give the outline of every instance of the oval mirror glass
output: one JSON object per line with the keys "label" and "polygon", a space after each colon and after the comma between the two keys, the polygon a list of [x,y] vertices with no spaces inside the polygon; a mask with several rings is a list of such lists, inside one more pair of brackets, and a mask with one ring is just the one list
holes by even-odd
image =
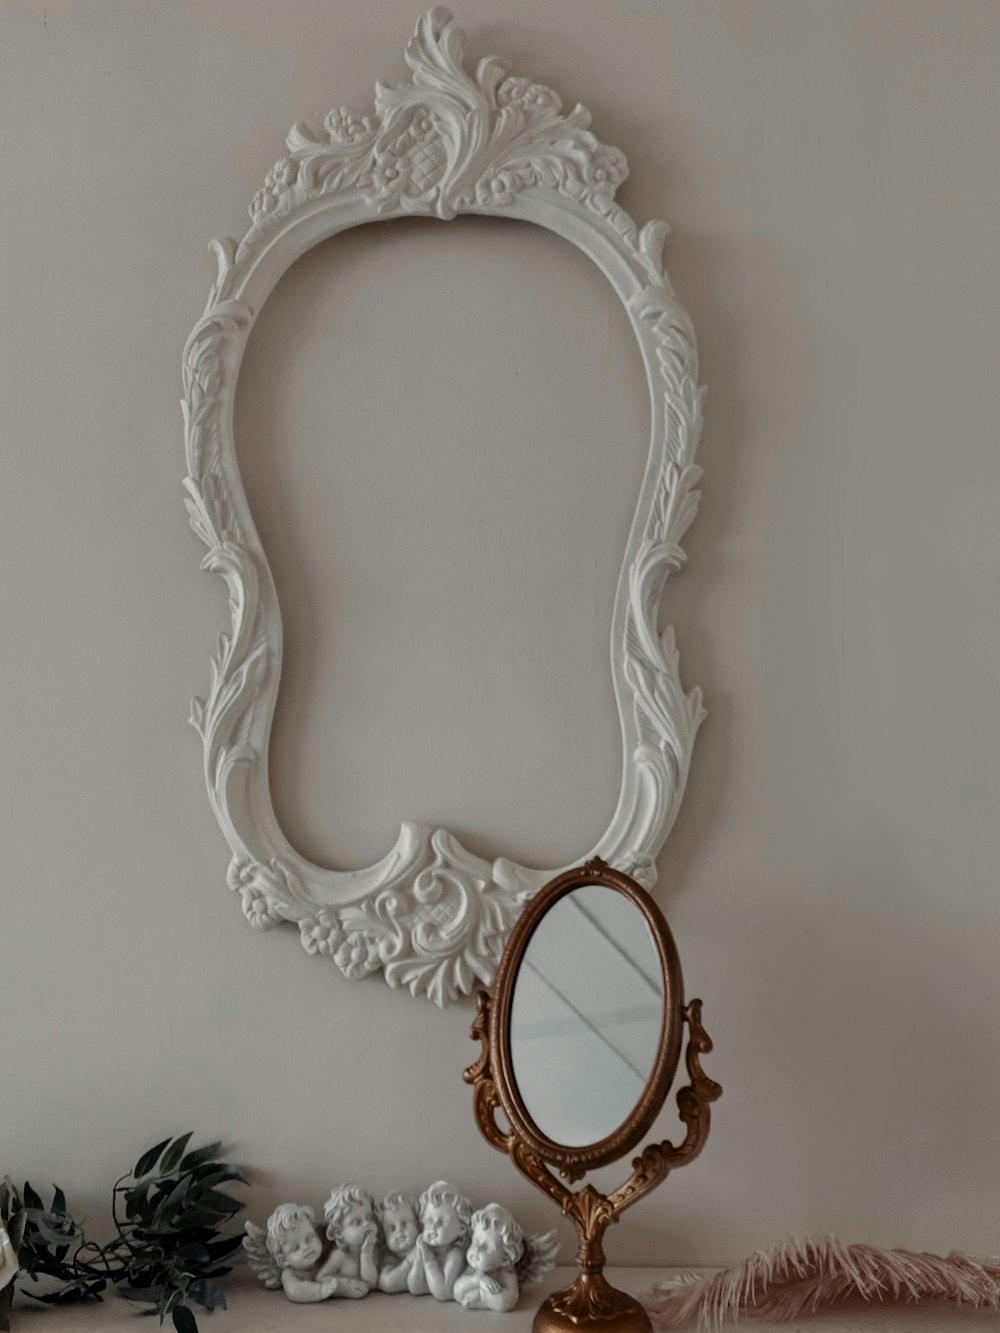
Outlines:
{"label": "oval mirror glass", "polygon": [[604,884],[585,884],[559,898],[541,918],[530,936],[514,981],[509,1036],[511,1068],[523,1106],[542,1136],[567,1147],[589,1146],[608,1137],[630,1118],[649,1082],[660,1050],[664,1019],[663,973],[655,941],[643,913],[628,897]]}

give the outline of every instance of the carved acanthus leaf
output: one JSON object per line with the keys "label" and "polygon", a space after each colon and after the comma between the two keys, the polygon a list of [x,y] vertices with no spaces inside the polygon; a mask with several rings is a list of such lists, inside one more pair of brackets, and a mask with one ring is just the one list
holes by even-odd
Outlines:
{"label": "carved acanthus leaf", "polygon": [[214,241],[217,270],[206,309],[185,347],[183,407],[188,469],[184,495],[192,527],[207,550],[202,566],[220,575],[228,585],[230,622],[212,657],[209,691],[192,704],[191,719],[202,740],[204,773],[210,799],[240,872],[239,894],[249,921],[259,928],[294,920],[307,952],[330,958],[352,980],[375,973],[443,1005],[491,980],[509,930],[525,901],[557,872],[472,856],[446,831],[407,821],[389,854],[365,869],[328,871],[309,864],[285,841],[269,802],[267,741],[276,702],[281,660],[281,619],[273,582],[240,485],[232,428],[236,374],[260,302],[311,240],[366,220],[409,213],[448,218],[464,211],[540,222],[572,240],[605,270],[628,312],[650,371],[654,408],[648,472],[625,565],[612,655],[624,750],[622,790],[610,827],[592,850],[652,888],[656,878],[655,859],[679,809],[702,711],[700,691],[683,691],[672,631],[658,629],[659,604],[665,578],[684,563],[681,542],[696,513],[700,470],[694,463],[702,411],[693,332],[661,266],[666,224],[653,221],[639,229],[613,196],[629,170],[623,154],[594,137],[583,106],[566,111],[551,88],[509,73],[506,63],[492,56],[466,70],[463,33],[440,6],[422,17],[405,53],[410,81],[377,85],[371,112],[334,108],[318,132],[298,124],[251,206],[252,225],[242,241]]}
{"label": "carved acanthus leaf", "polygon": [[507,77],[507,64],[494,56],[481,60],[473,76],[464,69],[464,34],[444,7],[437,7],[421,18],[404,54],[413,79],[404,85],[377,84],[374,110],[368,114],[340,106],[329,113],[319,134],[298,123],[287,136],[288,153],[277,161],[251,205],[252,229],[241,246],[242,251],[301,206],[328,193],[358,192],[379,214],[398,208],[450,218],[474,205],[507,206],[518,193],[533,186],[559,190],[604,214],[629,168],[621,151],[603,145],[589,130],[590,114],[579,105],[566,115],[554,90],[524,78]]}
{"label": "carved acanthus leaf", "polygon": [[571,1194],[563,1206],[563,1212],[577,1223],[582,1234],[588,1238],[600,1234],[614,1218],[615,1211],[607,1197],[588,1184],[581,1190]]}

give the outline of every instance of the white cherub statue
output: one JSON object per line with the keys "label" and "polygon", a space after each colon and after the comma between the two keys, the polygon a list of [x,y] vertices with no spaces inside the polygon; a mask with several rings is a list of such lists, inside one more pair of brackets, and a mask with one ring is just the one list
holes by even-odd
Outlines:
{"label": "white cherub statue", "polygon": [[379,1276],[376,1255],[379,1230],[371,1194],[358,1185],[343,1185],[333,1191],[324,1208],[324,1215],[327,1222],[327,1236],[335,1245],[317,1275],[319,1280],[332,1277],[359,1279],[364,1283],[366,1292],[377,1285]]}
{"label": "white cherub statue", "polygon": [[454,1283],[454,1299],[465,1308],[509,1312],[516,1306],[521,1287],[538,1280],[554,1265],[557,1247],[556,1231],[525,1237],[521,1227],[505,1207],[492,1202],[475,1213],[471,1220],[471,1240],[466,1255],[467,1269]]}
{"label": "white cherub statue", "polygon": [[367,1294],[368,1287],[356,1278],[333,1276],[322,1280],[315,1272],[324,1246],[314,1224],[316,1215],[311,1207],[295,1204],[281,1204],[270,1216],[265,1230],[250,1222],[246,1223],[243,1245],[250,1265],[264,1285],[272,1289],[280,1287],[291,1301],[298,1303],[320,1302],[334,1296],[357,1298]]}
{"label": "white cherub statue", "polygon": [[419,1267],[416,1244],[420,1231],[416,1202],[410,1197],[398,1192],[388,1193],[375,1210],[380,1223],[383,1237],[383,1254],[381,1260],[378,1284],[379,1290],[390,1293],[406,1292],[409,1288],[409,1281],[414,1269]]}
{"label": "white cherub statue", "polygon": [[438,1181],[428,1187],[420,1197],[419,1204],[421,1234],[416,1243],[416,1259],[411,1270],[408,1289],[414,1295],[429,1293],[441,1302],[453,1299],[455,1282],[465,1268],[465,1250],[468,1243],[472,1209],[470,1201],[446,1182]]}

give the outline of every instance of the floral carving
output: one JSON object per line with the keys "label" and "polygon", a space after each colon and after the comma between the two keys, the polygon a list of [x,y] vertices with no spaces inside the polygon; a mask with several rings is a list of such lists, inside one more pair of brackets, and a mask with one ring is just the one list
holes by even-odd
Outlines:
{"label": "floral carving", "polygon": [[334,954],[334,960],[344,975],[351,979],[358,979],[376,971],[381,965],[379,938],[371,932],[356,931],[340,945]]}
{"label": "floral carving", "polygon": [[551,89],[523,77],[506,77],[506,63],[494,57],[481,61],[473,76],[463,69],[464,35],[440,6],[422,17],[404,55],[414,77],[411,85],[377,86],[373,115],[336,107],[325,119],[321,135],[299,124],[287,136],[288,154],[277,161],[250,207],[255,228],[264,231],[296,206],[331,192],[359,191],[381,211],[403,204],[407,211],[432,212],[448,219],[476,202],[506,207],[517,192],[539,185],[564,189],[587,203],[594,196],[610,197],[628,174],[626,158],[618,149],[604,146],[589,132],[590,114],[579,105],[564,117],[559,96]]}
{"label": "floral carving", "polygon": [[627,161],[621,151],[612,147],[599,146],[589,159],[584,172],[584,178],[598,194],[613,195],[619,184],[624,181],[628,173]]}
{"label": "floral carving", "polygon": [[513,107],[526,114],[542,112],[551,112],[558,114],[561,110],[561,99],[552,89],[522,77],[508,77],[498,88],[496,101],[500,108]]}
{"label": "floral carving", "polygon": [[299,923],[302,946],[310,955],[321,954],[334,957],[344,971],[338,955],[344,940],[344,934],[336,913],[328,909],[321,909],[315,916],[303,918]]}
{"label": "floral carving", "polygon": [[331,143],[355,144],[369,138],[376,126],[373,116],[359,114],[350,108],[342,107],[331,110],[323,123]]}
{"label": "floral carving", "polygon": [[255,929],[268,930],[279,924],[282,918],[276,909],[262,892],[253,888],[242,888],[240,892],[242,909],[250,925]]}
{"label": "floral carving", "polygon": [[[482,1134],[495,1150],[507,1153],[522,1175],[551,1198],[575,1224],[579,1242],[577,1258],[581,1270],[572,1285],[547,1297],[535,1321],[543,1325],[552,1312],[564,1323],[586,1327],[615,1322],[633,1328],[648,1327],[648,1320],[635,1299],[613,1288],[605,1277],[604,1233],[620,1214],[661,1182],[671,1170],[693,1160],[704,1145],[710,1125],[710,1104],[721,1096],[722,1088],[701,1069],[700,1056],[711,1051],[712,1043],[701,1022],[701,1000],[692,1000],[683,1011],[689,1030],[686,1063],[691,1082],[677,1093],[678,1108],[689,1133],[678,1149],[669,1142],[648,1144],[634,1162],[627,1182],[608,1195],[589,1183],[575,1192],[562,1183],[549,1167],[563,1162],[558,1174],[571,1182],[582,1178],[588,1168],[578,1163],[580,1151],[549,1143],[543,1159],[512,1124],[508,1132],[501,1131],[495,1120],[496,1110],[506,1102],[510,1119],[511,1071],[492,1043],[497,1039],[492,1020],[501,1015],[501,1032],[505,1030],[507,988],[515,984],[516,970],[499,978],[496,997],[478,992],[476,1014],[469,1035],[483,1045],[478,1059],[464,1071],[464,1081],[473,1086],[475,1119]],[[565,1161],[577,1153],[576,1169]],[[507,1089],[501,1098],[498,1082]]]}
{"label": "floral carving", "polygon": [[207,549],[202,566],[225,579],[231,619],[212,656],[209,690],[192,704],[191,720],[202,740],[204,775],[212,807],[233,852],[230,880],[253,927],[268,928],[285,919],[298,924],[305,951],[330,956],[352,980],[381,970],[387,982],[444,1004],[491,980],[509,930],[525,901],[557,872],[472,856],[448,831],[403,822],[395,846],[375,865],[359,870],[326,870],[306,862],[285,840],[270,805],[266,751],[281,667],[281,619],[273,584],[240,484],[231,426],[237,369],[257,312],[283,271],[317,239],[370,219],[413,214],[447,219],[465,211],[541,223],[571,240],[601,265],[625,306],[649,368],[654,408],[649,458],[614,614],[613,681],[625,754],[621,793],[609,829],[577,862],[595,855],[653,887],[656,857],[678,811],[703,710],[699,690],[683,690],[672,629],[658,626],[663,581],[684,563],[681,541],[697,510],[700,470],[694,462],[703,409],[693,331],[662,270],[661,251],[668,228],[658,221],[639,228],[614,199],[629,170],[623,153],[595,138],[584,106],[565,110],[553,89],[510,73],[504,61],[488,56],[470,72],[464,63],[464,34],[440,6],[422,17],[404,53],[411,81],[376,85],[373,109],[334,108],[317,131],[297,124],[251,205],[251,227],[242,239],[213,242],[219,269],[204,312],[185,347],[183,404],[187,453],[186,501],[192,526]]}
{"label": "floral carving", "polygon": [[227,874],[227,882],[230,889],[239,893],[244,914],[253,928],[264,930],[271,929],[283,919],[277,907],[282,892],[273,879],[263,867],[248,859],[235,858],[231,861]]}

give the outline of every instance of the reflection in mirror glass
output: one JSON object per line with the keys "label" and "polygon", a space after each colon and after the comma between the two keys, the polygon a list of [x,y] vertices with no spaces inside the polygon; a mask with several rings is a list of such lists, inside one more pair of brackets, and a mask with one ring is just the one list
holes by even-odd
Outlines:
{"label": "reflection in mirror glass", "polygon": [[659,1046],[663,1013],[663,986],[658,952],[644,916],[628,898],[612,889],[592,883],[561,897],[539,922],[531,936],[517,972],[511,1006],[510,1049],[513,1073],[524,1107],[539,1130],[552,1141],[574,1148],[595,1143],[613,1133],[628,1117],[642,1095],[654,1067]]}

